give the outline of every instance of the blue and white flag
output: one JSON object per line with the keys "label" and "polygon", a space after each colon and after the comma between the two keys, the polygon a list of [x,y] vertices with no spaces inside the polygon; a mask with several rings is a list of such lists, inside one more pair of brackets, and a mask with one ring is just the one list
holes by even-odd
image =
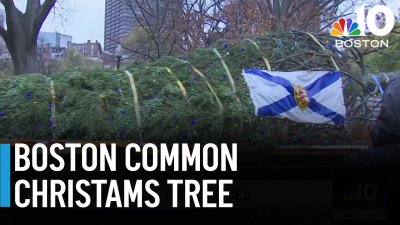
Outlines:
{"label": "blue and white flag", "polygon": [[245,79],[249,88],[251,97],[255,106],[257,116],[265,116],[285,118],[295,121],[304,123],[323,124],[336,124],[334,125],[344,124],[346,112],[343,95],[342,85],[341,72],[320,71],[307,71],[285,72],[268,71],[257,69],[245,69],[243,72]]}

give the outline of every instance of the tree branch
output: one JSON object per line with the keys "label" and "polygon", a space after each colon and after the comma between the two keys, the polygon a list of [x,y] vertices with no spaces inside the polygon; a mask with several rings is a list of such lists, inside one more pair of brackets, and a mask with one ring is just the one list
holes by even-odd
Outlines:
{"label": "tree branch", "polygon": [[30,14],[34,14],[32,15],[36,17],[38,12],[40,8],[40,0],[29,0],[26,5],[26,9],[25,13]]}
{"label": "tree branch", "polygon": [[8,35],[7,30],[4,30],[6,29],[2,26],[0,26],[0,36],[1,36],[7,44],[8,40]]}
{"label": "tree branch", "polygon": [[37,16],[34,22],[35,33],[36,32],[37,32],[36,36],[37,36],[42,25],[44,21],[57,1],[58,0],[46,0],[40,8],[39,14]]}

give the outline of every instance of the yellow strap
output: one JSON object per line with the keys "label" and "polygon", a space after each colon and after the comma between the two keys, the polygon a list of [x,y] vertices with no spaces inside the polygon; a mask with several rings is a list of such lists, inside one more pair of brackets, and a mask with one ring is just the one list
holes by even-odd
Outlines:
{"label": "yellow strap", "polygon": [[[239,97],[238,98],[235,82],[229,69],[223,58],[220,53],[219,53],[217,49],[214,48],[213,50],[216,55],[217,55],[221,62],[229,78],[235,98],[238,103],[240,107],[240,110],[242,110],[242,104]],[[243,127],[243,114],[241,114],[240,120],[240,124],[239,131],[241,134]]]}
{"label": "yellow strap", "polygon": [[272,71],[272,68],[267,58],[263,56],[263,58],[266,64],[268,70],[271,71]]}
{"label": "yellow strap", "polygon": [[201,77],[204,79],[207,85],[211,92],[214,96],[216,100],[219,107],[220,112],[223,113],[224,107],[223,109],[223,105],[214,89],[212,87],[207,78],[203,73],[193,66],[191,66],[194,72],[195,72]]}
{"label": "yellow strap", "polygon": [[214,52],[220,60],[220,61],[224,68],[228,76],[229,80],[231,84],[232,89],[235,94],[237,93],[237,91],[235,83],[231,73],[227,65],[221,55],[218,51],[218,50],[214,48],[213,50]]}
{"label": "yellow strap", "polygon": [[187,92],[185,88],[180,80],[177,80],[177,84],[179,87],[181,91],[185,98],[187,98]]}
{"label": "yellow strap", "polygon": [[172,71],[169,67],[165,67],[168,73],[171,75],[173,74]]}
{"label": "yellow strap", "polygon": [[[319,41],[315,36],[310,33],[307,32],[306,34],[310,36],[314,41],[315,42],[324,50],[326,50],[326,49]],[[330,58],[334,65],[336,70],[339,71],[340,71],[340,70],[336,62],[332,56],[330,56]]]}
{"label": "yellow strap", "polygon": [[260,50],[260,48],[258,44],[254,41],[250,39],[245,39],[248,41],[252,43],[257,49],[258,50]]}
{"label": "yellow strap", "polygon": [[306,34],[310,36],[324,51],[325,49],[325,48],[318,40],[315,36],[310,33],[307,32]]}
{"label": "yellow strap", "polygon": [[[266,65],[268,70],[271,71],[272,71],[272,68],[268,59],[262,54],[263,55],[263,59]],[[250,39],[245,39],[247,40],[253,44],[257,49],[258,50],[260,51],[260,46],[254,41]]]}
{"label": "yellow strap", "polygon": [[56,102],[55,87],[54,82],[52,79],[50,82],[50,88],[52,99],[51,117],[52,129],[52,138],[55,139],[56,139],[56,133],[54,128],[56,127]]}
{"label": "yellow strap", "polygon": [[136,115],[137,126],[140,133],[140,137],[142,138],[142,136],[141,132],[142,126],[140,112],[139,101],[138,97],[137,90],[133,76],[129,71],[125,71],[129,79],[132,90],[133,95],[134,99],[134,108]]}
{"label": "yellow strap", "polygon": [[330,56],[331,60],[333,63],[337,71],[341,71],[340,70],[336,62],[332,56]]}
{"label": "yellow strap", "polygon": [[[178,86],[180,89],[184,97],[187,99],[187,91],[182,83],[178,78],[176,81]],[[169,75],[171,75],[175,77],[176,78],[173,74],[172,71],[169,67],[165,67]]]}
{"label": "yellow strap", "polygon": [[174,59],[181,62],[185,64],[189,64],[194,72],[198,74],[198,75],[204,79],[209,89],[215,98],[216,100],[221,114],[223,114],[224,109],[223,105],[218,96],[212,87],[207,78],[204,74],[192,65],[187,61],[186,61],[179,59]]}

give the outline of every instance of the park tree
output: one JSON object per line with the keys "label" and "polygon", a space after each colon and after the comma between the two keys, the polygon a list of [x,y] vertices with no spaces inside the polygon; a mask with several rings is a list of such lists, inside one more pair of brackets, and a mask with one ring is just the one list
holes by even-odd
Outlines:
{"label": "park tree", "polygon": [[[242,38],[248,36],[259,35],[267,31],[275,31],[293,29],[318,32],[323,24],[332,22],[340,16],[351,14],[351,9],[354,5],[354,0],[245,0],[227,0],[225,5],[224,16],[228,22],[228,37]],[[342,12],[338,12],[338,8],[342,8]]]}
{"label": "park tree", "polygon": [[44,21],[58,0],[47,0],[43,1],[37,0],[28,0],[26,4],[26,8],[24,12],[17,8],[13,0],[1,0],[0,3],[4,6],[6,14],[6,22],[7,26],[5,27],[0,26],[0,34],[3,38],[6,44],[12,58],[14,66],[14,73],[17,74],[34,73],[38,72],[37,59],[36,60],[37,52],[37,41],[38,35]]}
{"label": "park tree", "polygon": [[245,1],[239,0],[229,0],[226,5],[224,9],[223,14],[227,21],[227,31],[225,35],[227,39],[240,39],[249,38],[261,35],[270,30],[272,25],[269,11],[267,10],[267,6],[264,0],[249,0]]}
{"label": "park tree", "polygon": [[[132,13],[136,24],[133,28],[131,34],[122,41],[125,49],[129,51],[134,58],[141,59],[146,61],[150,60],[154,60],[163,56],[171,54],[177,48],[176,41],[176,26],[179,1],[175,0],[123,0]],[[120,42],[122,40],[116,40],[116,42]]]}
{"label": "park tree", "polygon": [[[400,23],[398,23],[393,30],[389,35],[381,39],[385,40],[389,40],[389,48],[382,47],[384,48],[373,48],[363,49],[363,54],[366,55],[365,60],[366,65],[368,68],[369,72],[373,73],[380,72],[396,72],[400,71]],[[379,37],[375,39],[380,40]]]}
{"label": "park tree", "polygon": [[222,12],[225,0],[185,0],[181,1],[177,0],[123,0],[131,10],[136,23],[132,30],[132,33],[123,41],[123,45],[136,59],[155,60],[163,56],[179,52],[190,52],[196,49],[201,48],[209,47],[218,40],[223,37],[227,27],[225,21],[222,16]]}
{"label": "park tree", "polygon": [[178,27],[181,40],[182,49],[190,51],[200,48],[206,48],[212,46],[217,41],[224,37],[227,30],[227,22],[223,14],[225,7],[226,0],[184,0],[182,3],[182,9],[180,13],[180,23]]}
{"label": "park tree", "polygon": [[266,0],[265,2],[266,8],[271,16],[272,29],[273,31],[291,28],[294,28],[302,30],[311,30],[318,31],[320,27],[321,22],[321,17],[325,14],[331,15],[335,15],[335,13],[339,7],[346,0]]}

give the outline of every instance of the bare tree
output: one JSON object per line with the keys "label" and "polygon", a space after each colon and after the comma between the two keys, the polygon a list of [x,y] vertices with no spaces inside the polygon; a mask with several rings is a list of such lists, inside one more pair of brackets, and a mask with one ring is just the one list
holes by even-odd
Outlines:
{"label": "bare tree", "polygon": [[321,14],[326,13],[336,12],[341,3],[342,3],[346,0],[265,0],[268,11],[271,16],[272,30],[275,30],[291,28],[298,28],[304,30],[313,30],[317,25],[318,31],[321,23]]}
{"label": "bare tree", "polygon": [[[136,47],[130,48],[135,54],[147,56],[152,59],[178,51],[192,51],[198,48],[209,47],[221,38],[236,39],[241,39],[260,35],[266,32],[290,29],[318,32],[330,27],[332,23],[340,17],[352,15],[358,2],[354,0],[237,0],[168,0],[164,1],[158,0],[125,0],[132,10],[137,23],[133,33],[129,40]],[[376,4],[380,0],[368,0],[367,5]],[[167,51],[164,49],[168,46]]]}
{"label": "bare tree", "polygon": [[127,42],[124,47],[128,49],[133,53],[140,56],[144,56],[152,60],[173,53],[184,51],[191,51],[198,48],[210,46],[224,35],[226,30],[226,21],[223,17],[222,11],[224,6],[223,3],[227,0],[163,0],[125,0],[133,14],[136,24],[131,35],[127,38]]}
{"label": "bare tree", "polygon": [[203,47],[208,47],[225,35],[227,28],[227,21],[223,14],[225,0],[184,0],[182,3],[182,8],[180,16],[179,32],[181,40],[181,47],[185,50],[191,51],[191,50]]}
{"label": "bare tree", "polygon": [[225,17],[227,21],[227,33],[225,37],[228,39],[241,39],[260,35],[266,32],[271,30],[272,24],[270,20],[270,15],[267,10],[267,6],[264,0],[249,0],[245,1],[237,0],[230,0],[226,5],[223,12]]}
{"label": "bare tree", "polygon": [[133,16],[136,24],[131,35],[129,35],[125,41],[125,48],[129,50],[134,54],[139,56],[139,58],[145,58],[153,60],[158,58],[164,55],[168,55],[172,53],[176,47],[176,31],[175,27],[179,8],[179,0],[125,0],[125,2],[131,10]]}
{"label": "bare tree", "polygon": [[[250,36],[259,35],[267,31],[273,31],[289,29],[296,29],[310,31],[319,31],[322,24],[328,23],[339,16],[338,11],[339,7],[345,2],[349,2],[351,0],[245,0],[228,0],[224,14],[228,21],[228,37],[242,38],[246,36]],[[350,13],[348,11],[344,10],[343,13]]]}
{"label": "bare tree", "polygon": [[24,13],[17,8],[12,0],[1,0],[0,4],[3,4],[6,12],[6,17],[7,29],[0,25],[0,34],[3,38],[5,42],[13,60],[15,74],[34,73],[38,72],[38,68],[36,59],[37,51],[37,41],[38,35],[44,21],[54,6],[57,0],[45,0],[42,4],[40,0],[29,0],[26,4],[26,9]]}

